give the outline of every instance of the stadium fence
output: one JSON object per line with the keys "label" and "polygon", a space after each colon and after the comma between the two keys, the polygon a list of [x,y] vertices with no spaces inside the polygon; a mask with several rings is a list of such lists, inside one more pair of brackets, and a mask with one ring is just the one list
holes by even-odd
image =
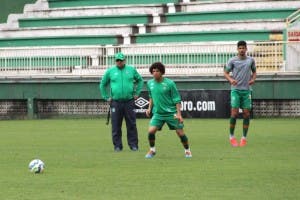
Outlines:
{"label": "stadium fence", "polygon": [[[207,43],[161,44],[109,46],[83,46],[61,47],[28,47],[6,48],[0,48],[0,68],[2,77],[47,76],[98,76],[102,76],[104,72],[109,66],[114,65],[114,54],[121,51],[126,55],[127,63],[135,66],[140,73],[144,76],[150,76],[148,69],[153,62],[160,61],[164,63],[167,67],[166,74],[170,76],[199,76],[223,73],[223,69],[229,58],[235,55],[237,51],[236,42],[217,42]],[[292,72],[300,72],[300,41],[278,42],[279,41],[264,42],[253,42],[248,42],[248,55],[255,57],[258,72],[263,73]]]}

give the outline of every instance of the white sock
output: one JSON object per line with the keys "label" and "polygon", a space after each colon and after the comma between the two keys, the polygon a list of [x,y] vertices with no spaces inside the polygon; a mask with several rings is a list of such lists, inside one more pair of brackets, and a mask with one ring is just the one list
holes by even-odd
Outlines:
{"label": "white sock", "polygon": [[156,152],[155,147],[150,147],[150,151],[151,151],[155,152],[155,150]]}
{"label": "white sock", "polygon": [[190,152],[190,147],[189,149],[185,149],[185,152]]}

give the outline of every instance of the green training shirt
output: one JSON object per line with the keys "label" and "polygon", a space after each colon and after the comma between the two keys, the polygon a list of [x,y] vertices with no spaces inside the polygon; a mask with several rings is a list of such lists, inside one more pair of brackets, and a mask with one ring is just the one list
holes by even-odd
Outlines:
{"label": "green training shirt", "polygon": [[173,114],[177,112],[176,108],[176,104],[181,102],[181,98],[179,93],[176,87],[176,85],[171,79],[167,78],[163,78],[162,82],[158,82],[154,79],[149,80],[147,83],[147,88],[149,92],[149,97],[152,99],[153,103],[152,113],[154,114],[165,115]]}
{"label": "green training shirt", "polygon": [[[107,70],[102,78],[100,85],[100,90],[102,97],[107,101],[110,97],[114,100],[128,100],[132,99],[135,95],[139,96],[143,86],[143,80],[141,76],[133,66],[125,65],[121,70],[118,66],[113,66]],[[110,83],[110,93],[107,92],[107,88]]]}

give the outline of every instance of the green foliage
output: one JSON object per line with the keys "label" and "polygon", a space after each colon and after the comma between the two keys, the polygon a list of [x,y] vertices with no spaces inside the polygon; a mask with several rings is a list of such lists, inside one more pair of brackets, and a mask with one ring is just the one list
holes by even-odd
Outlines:
{"label": "green foliage", "polygon": [[[152,159],[144,159],[145,154],[148,149],[147,134],[148,119],[138,119],[140,146],[139,152],[131,152],[126,144],[126,132],[124,128],[124,150],[117,153],[113,151],[110,134],[110,126],[105,126],[105,119],[91,119],[65,120],[26,120],[0,121],[0,199],[11,200],[46,200],[61,199],[68,200],[97,199],[113,200],[126,199],[130,200],[175,199],[250,199],[299,199],[300,175],[299,143],[300,139],[299,129],[300,119],[255,119],[250,122],[248,146],[241,148],[232,148],[228,141],[228,120],[220,119],[185,119],[185,130],[190,140],[193,158],[189,159],[184,158],[184,151],[174,131],[169,131],[166,127],[157,134],[157,155]],[[35,158],[39,158],[45,162],[46,167],[43,174],[35,174],[28,172],[28,163]],[[242,130],[242,120],[237,120],[236,136],[240,138]]]}

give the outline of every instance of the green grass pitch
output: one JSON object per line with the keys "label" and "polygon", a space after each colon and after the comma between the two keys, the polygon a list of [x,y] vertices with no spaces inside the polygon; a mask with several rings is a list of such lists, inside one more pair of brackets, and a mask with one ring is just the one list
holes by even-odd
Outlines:
{"label": "green grass pitch", "polygon": [[[185,119],[185,131],[190,140],[193,158],[189,159],[184,158],[184,152],[181,144],[174,131],[169,131],[166,126],[157,135],[156,145],[157,155],[152,159],[145,159],[144,157],[148,149],[147,135],[148,119],[138,119],[138,124],[140,147],[138,152],[131,152],[127,146],[125,126],[123,129],[123,138],[124,148],[122,152],[114,152],[110,135],[111,127],[105,125],[105,119],[47,120],[22,120],[0,121],[0,199],[7,200],[116,200],[124,199],[129,200],[174,200],[190,199],[194,200],[205,199],[273,199],[300,199],[299,189],[300,185],[300,119],[255,119],[251,121],[248,137],[248,145],[243,148],[232,148],[228,141],[228,119]],[[43,174],[31,174],[28,169],[28,163],[35,158],[40,158],[45,162],[46,168]],[[240,139],[242,119],[238,119],[237,124],[236,136]]]}

